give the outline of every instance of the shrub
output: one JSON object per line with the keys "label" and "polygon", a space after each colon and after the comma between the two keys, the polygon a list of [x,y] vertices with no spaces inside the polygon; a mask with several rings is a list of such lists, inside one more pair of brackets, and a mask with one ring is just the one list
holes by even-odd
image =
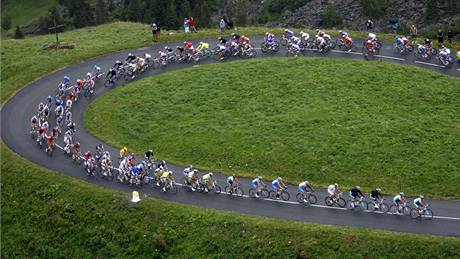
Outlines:
{"label": "shrub", "polygon": [[17,39],[23,39],[24,37],[24,35],[22,31],[21,31],[19,26],[17,26],[17,29],[16,27],[14,38]]}
{"label": "shrub", "polygon": [[321,20],[320,25],[326,28],[337,27],[341,26],[343,22],[342,15],[337,10],[334,6],[329,6],[320,14]]}
{"label": "shrub", "polygon": [[6,31],[10,29],[12,24],[11,19],[11,17],[7,14],[3,15],[2,14],[1,21],[1,25],[2,29],[6,30]]}
{"label": "shrub", "polygon": [[385,13],[385,11],[388,5],[386,1],[384,0],[360,0],[360,5],[363,9],[363,12],[367,15],[373,17],[377,17],[375,18],[382,17]]}

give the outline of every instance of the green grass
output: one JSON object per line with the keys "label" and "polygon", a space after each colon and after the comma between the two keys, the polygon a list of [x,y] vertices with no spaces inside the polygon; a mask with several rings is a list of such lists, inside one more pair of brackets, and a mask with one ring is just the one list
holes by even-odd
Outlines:
{"label": "green grass", "polygon": [[459,256],[460,239],[397,233],[383,231],[293,222],[219,211],[184,205],[148,198],[135,205],[128,202],[127,194],[110,190],[51,172],[24,160],[2,146],[1,221],[2,228],[1,243],[1,258],[21,257],[64,258],[106,258],[110,257],[127,258],[266,258],[331,258],[331,254],[335,258],[388,258],[402,256],[406,258],[417,258],[421,255],[426,258],[454,258]]}
{"label": "green grass", "polygon": [[262,175],[269,180],[279,176],[293,183],[308,179],[318,186],[324,187],[335,182],[348,187],[360,184],[366,191],[379,186],[386,193],[396,193],[402,190],[411,195],[423,193],[428,197],[445,198],[460,198],[457,190],[460,185],[460,101],[460,79],[413,67],[381,62],[318,58],[269,58],[260,60],[242,61],[189,68],[144,79],[108,93],[91,104],[84,117],[85,127],[98,137],[116,146],[126,146],[139,153],[153,147],[161,158],[185,165],[190,164],[209,169],[248,176]]}
{"label": "green grass", "polygon": [[41,16],[46,15],[49,9],[54,6],[57,6],[58,4],[56,0],[7,0],[2,2],[2,10],[1,14],[3,15],[7,14],[11,17],[12,21],[12,27],[13,31],[17,25],[23,25],[32,20],[40,17]]}

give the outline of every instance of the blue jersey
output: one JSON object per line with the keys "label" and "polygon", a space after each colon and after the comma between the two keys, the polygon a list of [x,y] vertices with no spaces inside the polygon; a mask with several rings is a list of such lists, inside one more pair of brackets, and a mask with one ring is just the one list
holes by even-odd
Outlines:
{"label": "blue jersey", "polygon": [[131,169],[131,173],[134,175],[137,175],[140,171],[138,167],[136,166]]}
{"label": "blue jersey", "polygon": [[287,31],[286,33],[288,37],[290,37],[294,36],[294,32],[292,31]]}

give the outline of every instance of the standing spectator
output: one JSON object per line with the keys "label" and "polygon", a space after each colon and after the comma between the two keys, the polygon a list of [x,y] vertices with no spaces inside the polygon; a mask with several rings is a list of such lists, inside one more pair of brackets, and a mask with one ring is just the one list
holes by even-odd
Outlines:
{"label": "standing spectator", "polygon": [[452,30],[449,30],[447,34],[448,42],[450,44],[452,44],[454,36],[454,32],[453,34]]}
{"label": "standing spectator", "polygon": [[183,26],[184,28],[185,33],[188,33],[190,31],[189,22],[188,18],[184,18]]}
{"label": "standing spectator", "polygon": [[439,45],[442,45],[444,42],[444,32],[440,29],[439,28],[437,35]]}
{"label": "standing spectator", "polygon": [[399,22],[397,18],[393,16],[389,21],[389,24],[390,28],[394,34],[396,34],[399,27]]}
{"label": "standing spectator", "polygon": [[160,37],[161,29],[160,24],[157,20],[156,25],[156,32],[155,36],[156,42],[159,42],[160,41]]}
{"label": "standing spectator", "polygon": [[156,41],[157,25],[154,23],[152,23],[151,28],[153,37],[153,41]]}
{"label": "standing spectator", "polygon": [[372,20],[370,19],[368,19],[366,23],[366,25],[368,32],[372,32],[374,28],[374,24]]}
{"label": "standing spectator", "polygon": [[410,34],[411,40],[413,40],[417,37],[418,33],[418,31],[415,25],[412,25],[410,29]]}
{"label": "standing spectator", "polygon": [[226,25],[226,23],[223,17],[220,21],[219,27],[220,26],[221,33],[224,33],[225,27]]}
{"label": "standing spectator", "polygon": [[190,17],[188,21],[189,21],[189,25],[191,33],[192,32],[197,32],[195,25],[195,21],[193,17]]}

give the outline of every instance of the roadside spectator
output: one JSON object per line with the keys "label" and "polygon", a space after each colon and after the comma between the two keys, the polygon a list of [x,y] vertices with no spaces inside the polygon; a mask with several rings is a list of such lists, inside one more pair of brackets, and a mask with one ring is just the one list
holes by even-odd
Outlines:
{"label": "roadside spectator", "polygon": [[157,25],[154,23],[152,23],[151,27],[153,39],[153,41],[156,41]]}
{"label": "roadside spectator", "polygon": [[389,24],[390,28],[394,34],[396,34],[399,27],[399,22],[397,18],[393,16],[389,21]]}
{"label": "roadside spectator", "polygon": [[157,28],[156,33],[156,41],[159,42],[160,40],[160,35],[161,31],[160,24],[157,20],[156,24]]}
{"label": "roadside spectator", "polygon": [[190,31],[189,22],[188,18],[184,18],[183,26],[184,28],[185,33],[191,32]]}
{"label": "roadside spectator", "polygon": [[220,21],[219,27],[220,26],[221,33],[225,33],[224,32],[226,25],[226,23],[224,19],[222,18]]}
{"label": "roadside spectator", "polygon": [[188,21],[189,23],[190,31],[193,32],[197,32],[195,25],[195,19],[192,17],[190,17]]}
{"label": "roadside spectator", "polygon": [[374,28],[374,24],[372,20],[370,18],[368,21],[367,19],[366,25],[368,32],[372,32]]}
{"label": "roadside spectator", "polygon": [[440,29],[439,29],[437,34],[438,42],[441,46],[444,42],[444,32]]}
{"label": "roadside spectator", "polygon": [[415,25],[412,25],[410,29],[410,34],[411,40],[413,40],[417,37],[418,33],[418,31]]}
{"label": "roadside spectator", "polygon": [[453,42],[454,34],[452,31],[452,30],[449,30],[447,34],[448,42],[450,44],[454,43]]}

